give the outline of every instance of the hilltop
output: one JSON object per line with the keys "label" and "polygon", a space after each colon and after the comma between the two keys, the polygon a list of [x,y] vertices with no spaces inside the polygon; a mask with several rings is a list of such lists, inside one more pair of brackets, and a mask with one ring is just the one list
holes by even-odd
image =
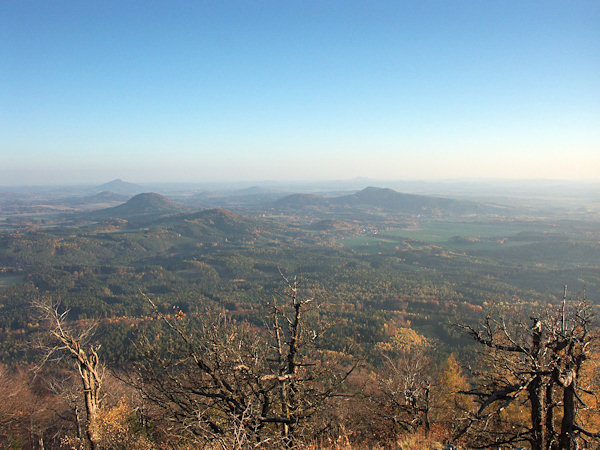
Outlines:
{"label": "hilltop", "polygon": [[173,202],[160,194],[154,193],[143,193],[134,196],[126,202],[120,205],[110,208],[102,209],[89,214],[88,217],[95,220],[113,217],[129,220],[145,217],[153,217],[177,213],[183,211],[183,207]]}
{"label": "hilltop", "polygon": [[273,208],[277,210],[295,211],[299,213],[314,211],[333,213],[373,213],[381,211],[414,215],[418,214],[432,215],[436,214],[453,215],[468,215],[482,213],[491,213],[496,211],[495,207],[471,201],[402,193],[386,188],[368,187],[353,194],[329,198],[313,194],[295,194],[284,197],[273,204]]}
{"label": "hilltop", "polygon": [[401,193],[387,188],[368,187],[352,195],[341,197],[336,199],[336,203],[341,205],[358,206],[372,206],[393,212],[402,212],[415,214],[430,213],[463,214],[472,214],[482,212],[490,209],[485,205],[471,201],[459,200],[440,197]]}
{"label": "hilltop", "polygon": [[106,191],[113,192],[118,194],[127,195],[133,195],[137,194],[142,193],[144,189],[140,186],[136,184],[124,181],[120,179],[116,179],[101,185],[96,188],[96,192],[102,192]]}

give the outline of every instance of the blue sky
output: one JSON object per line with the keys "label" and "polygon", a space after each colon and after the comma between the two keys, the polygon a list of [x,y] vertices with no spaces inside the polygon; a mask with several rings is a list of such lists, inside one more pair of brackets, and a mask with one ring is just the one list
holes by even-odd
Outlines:
{"label": "blue sky", "polygon": [[361,176],[386,179],[526,178],[600,179],[600,1],[525,1],[220,1],[124,1],[120,2],[38,1],[9,1],[0,3],[0,185],[101,182],[118,177],[133,181],[190,181],[343,179]]}

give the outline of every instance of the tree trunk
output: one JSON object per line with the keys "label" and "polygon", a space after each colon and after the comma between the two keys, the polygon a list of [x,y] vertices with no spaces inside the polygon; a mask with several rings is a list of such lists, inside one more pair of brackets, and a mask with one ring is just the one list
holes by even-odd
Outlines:
{"label": "tree trunk", "polygon": [[542,381],[541,376],[537,375],[530,383],[528,387],[529,396],[531,407],[532,441],[531,439],[532,450],[544,450],[544,437],[543,414],[543,402],[541,384]]}
{"label": "tree trunk", "polygon": [[97,396],[94,396],[94,391],[92,386],[85,380],[83,380],[85,396],[86,416],[86,435],[89,446],[92,450],[96,449],[96,445],[93,430],[97,409]]}
{"label": "tree trunk", "polygon": [[424,416],[424,423],[426,436],[428,439],[430,432],[430,422],[429,418],[430,408],[430,387],[426,385],[425,390],[425,395]]}
{"label": "tree trunk", "polygon": [[546,416],[545,419],[545,437],[546,441],[545,446],[546,450],[557,450],[556,433],[554,427],[554,395],[553,391],[554,385],[553,379],[551,379],[546,386],[545,393]]}
{"label": "tree trunk", "polygon": [[543,416],[544,412],[542,390],[542,377],[539,373],[538,361],[541,348],[542,327],[540,321],[536,318],[532,318],[533,323],[532,330],[532,343],[531,352],[535,360],[533,368],[537,373],[527,387],[531,406],[530,414],[532,429],[532,450],[544,450],[544,425]]}
{"label": "tree trunk", "polygon": [[572,370],[567,377],[567,381],[564,383],[563,400],[563,415],[559,439],[559,448],[562,450],[571,450],[573,447],[573,435],[575,420],[576,397],[575,394],[575,375]]}
{"label": "tree trunk", "polygon": [[90,448],[93,450],[97,447],[93,430],[96,416],[100,401],[101,377],[98,372],[98,361],[96,353],[92,350],[89,356],[82,351],[80,351],[78,360],[80,376],[84,393],[85,406],[86,410],[86,435]]}

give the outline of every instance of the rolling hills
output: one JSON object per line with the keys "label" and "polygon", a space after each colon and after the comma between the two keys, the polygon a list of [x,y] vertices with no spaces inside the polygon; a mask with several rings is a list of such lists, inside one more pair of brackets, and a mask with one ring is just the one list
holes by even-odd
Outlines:
{"label": "rolling hills", "polygon": [[397,213],[411,215],[472,215],[498,212],[501,208],[471,201],[402,193],[386,188],[368,187],[353,194],[334,197],[324,197],[313,194],[292,194],[276,201],[272,206],[274,210],[289,211],[295,211],[299,213],[313,212],[332,213],[373,213],[380,212]]}

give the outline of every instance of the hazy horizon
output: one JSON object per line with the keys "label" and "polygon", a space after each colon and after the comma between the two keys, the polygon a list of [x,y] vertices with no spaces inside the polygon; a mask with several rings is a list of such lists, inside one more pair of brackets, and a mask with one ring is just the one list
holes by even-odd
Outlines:
{"label": "hazy horizon", "polygon": [[7,2],[0,7],[0,55],[5,64],[0,73],[0,186],[99,184],[117,178],[137,183],[166,182],[234,182],[351,180],[357,177],[385,180],[600,180],[600,4],[596,2],[455,2],[414,1],[397,3],[345,1],[319,2],[178,2],[82,3],[66,2]]}
{"label": "hazy horizon", "polygon": [[394,189],[399,189],[403,186],[409,186],[414,187],[421,186],[430,188],[447,186],[452,187],[484,186],[496,189],[521,187],[525,190],[540,188],[547,186],[571,188],[583,187],[592,189],[600,187],[600,179],[589,179],[511,178],[463,178],[431,179],[381,179],[366,177],[355,177],[343,179],[299,179],[277,180],[273,179],[253,180],[244,179],[213,181],[191,181],[169,180],[164,181],[125,179],[120,178],[104,179],[97,181],[52,183],[12,184],[0,184],[0,190],[5,189],[17,191],[21,189],[57,189],[99,188],[114,182],[121,182],[142,187],[155,187],[210,188],[226,190],[245,189],[253,187],[288,189],[316,188],[321,187],[334,190],[339,185],[341,189],[350,190],[362,189],[368,187],[378,187],[383,188],[393,186]]}

